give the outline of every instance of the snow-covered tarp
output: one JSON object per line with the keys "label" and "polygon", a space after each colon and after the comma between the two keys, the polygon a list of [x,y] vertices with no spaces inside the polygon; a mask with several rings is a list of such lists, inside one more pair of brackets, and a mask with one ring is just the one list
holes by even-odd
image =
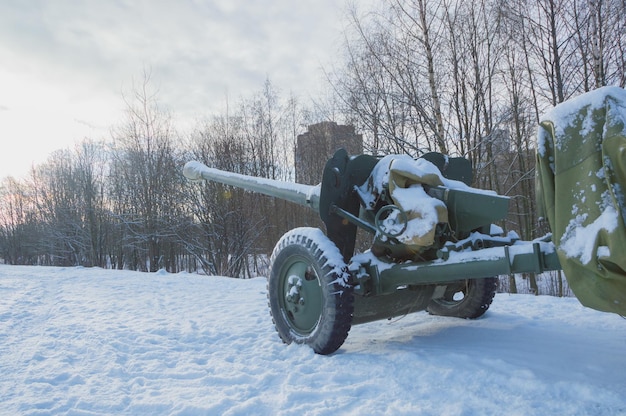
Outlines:
{"label": "snow-covered tarp", "polygon": [[596,309],[626,315],[626,228],[624,222],[626,211],[624,193],[626,186],[626,91],[617,87],[604,87],[560,104],[550,111],[542,118],[538,132],[537,157],[537,192],[540,214],[547,217],[553,233],[553,240],[558,250],[559,259],[571,288],[582,304]]}
{"label": "snow-covered tarp", "polygon": [[283,345],[272,324],[267,305],[266,278],[245,280],[189,274],[147,273],[89,268],[20,267],[0,265],[0,415],[298,415],[483,416],[584,415],[605,416],[626,415],[626,355],[614,353],[626,345],[625,321],[617,315],[589,310],[572,298],[498,294],[484,319],[468,320],[431,316],[424,312],[389,321],[380,321],[353,327],[344,345],[332,356],[319,356],[308,345]]}

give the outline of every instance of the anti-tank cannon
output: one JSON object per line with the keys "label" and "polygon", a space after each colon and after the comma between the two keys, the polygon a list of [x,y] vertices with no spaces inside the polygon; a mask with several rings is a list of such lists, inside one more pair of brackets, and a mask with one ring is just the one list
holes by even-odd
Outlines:
{"label": "anti-tank cannon", "polygon": [[[472,319],[482,316],[490,306],[495,295],[497,276],[518,273],[537,273],[560,269],[563,261],[577,265],[582,261],[565,253],[561,247],[552,243],[551,236],[531,241],[521,241],[515,231],[504,234],[501,228],[492,224],[507,216],[508,199],[493,192],[471,188],[472,168],[466,159],[431,153],[417,159],[404,155],[393,155],[380,158],[368,155],[351,156],[341,149],[327,162],[319,186],[310,186],[242,175],[210,168],[198,162],[188,162],[183,171],[188,178],[209,180],[284,199],[318,211],[327,233],[315,228],[296,228],[286,233],[277,243],[271,256],[268,280],[268,294],[271,316],[282,341],[307,344],[320,354],[331,354],[343,344],[352,325],[399,316],[425,310],[432,314]],[[620,314],[626,307],[626,290],[605,289],[593,270],[596,287],[580,292],[569,282],[579,299],[592,299],[587,306]],[[619,274],[624,257],[613,248],[623,240],[607,241],[603,234],[594,240],[597,253],[593,265],[606,265],[611,283],[624,285],[624,274]],[[622,198],[608,203],[596,217],[615,212],[618,217],[617,234],[624,234]],[[371,248],[363,253],[354,254],[356,235],[359,228],[372,234]],[[544,195],[571,194],[573,189],[557,190],[553,186],[551,194],[545,194],[545,176],[538,182]],[[544,136],[539,144],[546,154],[559,148]],[[598,123],[596,141],[601,143],[607,138],[604,123]],[[593,222],[594,217],[574,217],[583,228],[588,218]],[[573,230],[569,227],[556,240],[564,240]],[[548,218],[553,229],[556,222],[553,210]],[[606,186],[614,190],[620,190],[608,179]],[[548,164],[554,164],[555,155],[547,155]],[[623,90],[613,92],[625,100]],[[597,160],[601,165],[606,159],[601,154]],[[547,169],[539,159],[540,172]],[[597,203],[589,202],[590,209],[596,209]],[[548,166],[553,175],[559,168]],[[624,149],[626,136],[620,132]],[[607,229],[610,238],[617,233]],[[618,255],[606,256],[611,250]],[[603,186],[594,183],[592,189]],[[597,298],[607,299],[598,304]],[[590,176],[584,170],[582,177]]]}
{"label": "anti-tank cannon", "polygon": [[[502,236],[502,229],[491,224],[507,215],[508,198],[469,187],[471,168],[464,158],[447,158],[435,152],[416,160],[406,156],[389,156],[382,158],[365,155],[351,157],[343,150],[338,150],[326,164],[320,186],[310,186],[242,175],[209,168],[197,162],[188,162],[183,171],[188,178],[209,180],[280,198],[309,207],[318,212],[326,227],[326,235],[318,229],[298,228],[287,232],[277,244],[271,257],[268,294],[273,320],[283,341],[305,343],[321,354],[331,353],[342,345],[352,325],[427,310],[433,314],[475,319],[486,312],[495,294],[497,274],[540,272],[557,268],[559,264],[552,245],[544,241],[520,242],[515,232]],[[365,253],[353,255],[358,227],[373,234],[372,248]]]}

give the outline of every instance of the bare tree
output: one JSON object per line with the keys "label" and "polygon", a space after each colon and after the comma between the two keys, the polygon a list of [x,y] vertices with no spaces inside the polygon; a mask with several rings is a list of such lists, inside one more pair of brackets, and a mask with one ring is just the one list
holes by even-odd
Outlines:
{"label": "bare tree", "polygon": [[105,204],[105,174],[108,161],[108,157],[103,143],[97,143],[89,140],[85,140],[76,146],[74,166],[79,196],[80,210],[83,224],[85,243],[85,250],[83,264],[87,266],[93,266],[106,267],[107,263],[105,244],[109,226],[108,221],[109,216]]}
{"label": "bare tree", "polygon": [[38,253],[34,243],[39,240],[38,232],[39,228],[35,218],[30,189],[24,181],[20,181],[12,177],[7,177],[0,183],[0,255],[7,264],[37,264]]}
{"label": "bare tree", "polygon": [[[249,257],[255,254],[254,249],[263,233],[263,226],[256,217],[259,196],[250,194],[238,189],[211,182],[199,184],[187,184],[190,213],[190,218],[194,224],[195,233],[188,235],[185,241],[206,274],[219,274],[233,276],[250,276],[251,271],[248,265]],[[201,161],[209,166],[237,173],[249,174],[256,168],[250,163],[251,152],[246,153],[247,144],[242,129],[241,118],[237,117],[216,118],[193,134],[191,146],[191,155],[193,159]]]}
{"label": "bare tree", "polygon": [[370,147],[384,152],[399,151],[416,155],[431,150],[448,151],[441,96],[442,73],[438,71],[437,64],[442,58],[436,55],[443,49],[439,47],[442,24],[439,18],[437,4],[420,0],[411,2],[393,1],[386,10],[361,17],[355,8],[351,13],[351,19],[357,39],[346,36],[347,64],[331,81],[345,105],[362,126],[369,127],[373,132]]}
{"label": "bare tree", "polygon": [[115,131],[111,167],[111,195],[115,200],[114,213],[118,221],[119,230],[124,246],[120,253],[125,258],[122,262],[134,269],[153,271],[163,268],[173,269],[175,263],[171,251],[166,248],[175,243],[176,233],[171,229],[172,221],[176,216],[180,199],[180,191],[183,180],[179,172],[180,160],[173,142],[174,136],[170,115],[159,109],[156,99],[156,94],[150,90],[150,76],[146,74],[141,86],[134,91],[132,99],[127,99],[127,123]]}

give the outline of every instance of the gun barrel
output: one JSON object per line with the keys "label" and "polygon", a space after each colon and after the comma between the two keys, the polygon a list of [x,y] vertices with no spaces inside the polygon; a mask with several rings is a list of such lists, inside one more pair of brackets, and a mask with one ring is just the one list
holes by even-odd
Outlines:
{"label": "gun barrel", "polygon": [[217,182],[289,201],[301,205],[306,206],[318,212],[319,212],[320,185],[314,186],[251,176],[230,172],[208,167],[200,162],[194,161],[190,161],[185,164],[183,171],[184,176],[191,180],[204,180]]}

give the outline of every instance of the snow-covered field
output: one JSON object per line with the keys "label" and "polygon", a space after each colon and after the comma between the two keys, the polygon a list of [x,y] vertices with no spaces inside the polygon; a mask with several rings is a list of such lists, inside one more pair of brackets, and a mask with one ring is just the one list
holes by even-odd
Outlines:
{"label": "snow-covered field", "polygon": [[485,318],[474,321],[429,316],[424,313],[354,327],[341,350],[330,356],[316,356],[308,347],[282,344],[274,330],[267,309],[265,279],[240,280],[187,274],[143,273],[80,268],[17,267],[0,265],[0,415],[57,414],[86,415],[98,414],[273,415],[335,414],[373,415],[626,415],[626,319],[584,308],[575,299],[498,294]]}

